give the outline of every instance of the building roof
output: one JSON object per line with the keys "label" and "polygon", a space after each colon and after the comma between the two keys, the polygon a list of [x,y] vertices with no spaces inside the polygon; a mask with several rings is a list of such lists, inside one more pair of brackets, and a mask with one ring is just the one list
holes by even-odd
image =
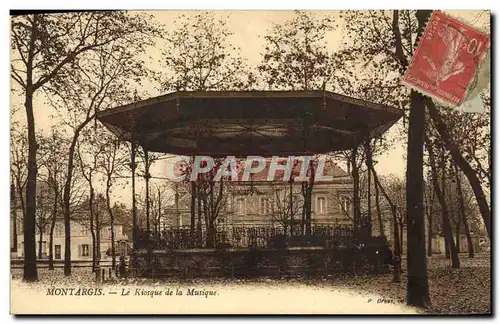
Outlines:
{"label": "building roof", "polygon": [[384,132],[402,116],[402,110],[353,98],[327,91],[210,91],[208,92],[176,92],[99,112],[97,118],[109,129],[123,140],[130,141],[133,137],[136,142],[150,151],[184,155],[208,155],[214,157],[233,155],[241,157],[251,155],[271,156],[308,155],[348,149],[357,145],[368,137],[376,137]]}
{"label": "building roof", "polygon": [[[332,161],[327,160],[325,163],[322,175],[325,176],[331,176],[335,178],[349,177],[349,174],[343,170],[336,164]],[[272,160],[268,159],[265,167],[260,173],[251,174],[251,181],[267,181],[268,178],[271,161]],[[292,172],[292,178],[300,175],[302,167],[302,162],[297,162],[299,163],[295,163]],[[276,170],[274,180],[277,181],[282,181],[284,174],[284,170]],[[280,159],[279,164],[286,165],[286,159]]]}

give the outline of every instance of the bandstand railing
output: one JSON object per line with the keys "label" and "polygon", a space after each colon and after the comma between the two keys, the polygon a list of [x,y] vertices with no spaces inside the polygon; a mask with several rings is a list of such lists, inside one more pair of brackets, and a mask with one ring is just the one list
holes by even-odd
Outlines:
{"label": "bandstand railing", "polygon": [[[311,235],[294,234],[292,236],[288,228],[287,232],[283,227],[261,226],[232,226],[224,228],[217,228],[214,234],[208,236],[205,228],[201,231],[197,230],[192,234],[189,226],[171,227],[166,227],[159,231],[150,233],[148,241],[147,230],[138,229],[137,249],[146,249],[149,247],[155,250],[187,249],[192,248],[204,248],[208,247],[221,248],[248,248],[252,247],[263,248],[268,248],[288,246],[319,246],[336,245],[353,241],[355,237],[355,231],[353,225],[316,225],[311,227]],[[209,244],[208,240],[212,240],[212,244]]]}

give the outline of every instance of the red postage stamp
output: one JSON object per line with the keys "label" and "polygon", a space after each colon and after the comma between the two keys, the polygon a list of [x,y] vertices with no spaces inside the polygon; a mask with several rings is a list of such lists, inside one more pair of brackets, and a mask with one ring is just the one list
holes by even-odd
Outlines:
{"label": "red postage stamp", "polygon": [[474,88],[474,83],[477,78],[477,74],[480,62],[490,44],[490,36],[483,33],[439,11],[434,11],[426,27],[410,64],[402,80],[404,84],[437,100],[457,106],[461,104],[469,91]]}

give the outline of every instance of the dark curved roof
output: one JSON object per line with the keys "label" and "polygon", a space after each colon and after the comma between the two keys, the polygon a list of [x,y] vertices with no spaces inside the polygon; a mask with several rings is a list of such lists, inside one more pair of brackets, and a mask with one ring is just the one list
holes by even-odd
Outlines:
{"label": "dark curved roof", "polygon": [[258,155],[265,156],[278,155],[282,156],[297,155],[307,155],[349,149],[369,137],[376,137],[383,133],[402,116],[402,110],[357,99],[326,91],[211,91],[209,92],[176,92],[99,112],[97,118],[109,129],[124,140],[130,141],[133,135],[137,143],[150,151],[184,155],[208,155],[213,157]]}

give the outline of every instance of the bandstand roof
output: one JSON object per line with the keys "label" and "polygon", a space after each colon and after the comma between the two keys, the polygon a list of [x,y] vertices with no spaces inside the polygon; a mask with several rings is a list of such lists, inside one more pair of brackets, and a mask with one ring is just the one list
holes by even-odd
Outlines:
{"label": "bandstand roof", "polygon": [[123,140],[130,141],[133,135],[135,141],[149,151],[185,155],[208,155],[214,157],[221,157],[231,155],[242,157],[250,155],[271,156],[308,155],[348,149],[360,143],[368,137],[379,136],[395,123],[402,115],[402,110],[357,99],[326,91],[210,91],[208,92],[176,92],[141,101],[99,112],[97,118],[109,129]]}

